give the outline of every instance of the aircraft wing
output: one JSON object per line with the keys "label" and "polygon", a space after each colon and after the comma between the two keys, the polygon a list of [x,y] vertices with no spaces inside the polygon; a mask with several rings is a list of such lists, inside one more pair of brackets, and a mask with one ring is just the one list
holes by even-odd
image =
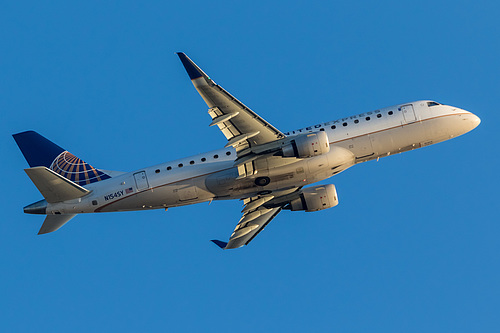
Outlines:
{"label": "aircraft wing", "polygon": [[279,191],[272,194],[258,196],[244,199],[245,206],[242,211],[243,215],[230,237],[228,242],[217,240],[211,240],[222,249],[232,249],[241,247],[248,244],[262,231],[293,197],[297,195],[302,187]]}
{"label": "aircraft wing", "polygon": [[232,249],[241,247],[251,242],[267,225],[281,210],[281,207],[276,207],[268,209],[263,207],[260,207],[252,212],[244,214],[234,230],[227,243],[219,240],[211,240],[217,245],[223,249]]}
{"label": "aircraft wing", "polygon": [[211,126],[217,125],[228,140],[226,147],[233,146],[240,156],[240,152],[247,148],[271,142],[285,137],[285,135],[238,100],[208,77],[188,56],[183,53],[177,53],[196,89],[209,107],[209,113],[212,118]]}

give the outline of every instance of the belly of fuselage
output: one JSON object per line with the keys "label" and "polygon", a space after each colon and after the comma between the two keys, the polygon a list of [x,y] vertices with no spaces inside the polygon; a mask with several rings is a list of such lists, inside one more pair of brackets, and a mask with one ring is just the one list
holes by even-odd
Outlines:
{"label": "belly of fuselage", "polygon": [[[235,199],[248,197],[275,191],[299,187],[320,181],[344,170],[354,164],[354,156],[349,150],[338,147],[332,147],[330,153],[311,158],[303,159],[271,157],[256,163],[257,173],[249,177],[238,179],[238,172],[236,167],[214,172],[208,175],[195,176],[188,179],[184,179],[154,187],[104,205],[96,209],[97,212],[128,211],[150,209],[156,209],[181,206],[214,200]],[[270,183],[264,186],[257,185],[256,180],[260,177],[269,177]]]}
{"label": "belly of fuselage", "polygon": [[[339,147],[331,147],[330,153],[310,158],[302,159],[291,158],[273,157],[257,161],[256,166],[257,173],[248,177],[237,179],[238,174],[236,168],[218,173],[210,176],[206,178],[206,186],[208,190],[216,195],[215,199],[227,199],[242,198],[282,190],[299,187],[314,183],[330,177],[335,174],[341,172],[354,164],[354,155],[349,150]],[[257,185],[259,178],[269,178],[269,184],[262,186]]]}

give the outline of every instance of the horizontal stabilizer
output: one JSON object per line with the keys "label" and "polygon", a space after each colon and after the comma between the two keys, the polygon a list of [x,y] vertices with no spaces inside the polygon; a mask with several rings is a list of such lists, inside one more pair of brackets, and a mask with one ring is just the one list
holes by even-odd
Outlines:
{"label": "horizontal stabilizer", "polygon": [[49,233],[57,230],[74,217],[76,216],[76,214],[72,214],[70,215],[47,215],[47,216],[41,228],[38,233],[39,235]]}
{"label": "horizontal stabilizer", "polygon": [[91,192],[90,191],[64,177],[45,167],[35,167],[33,168],[25,169],[25,171],[30,178],[41,193],[48,203],[52,203],[75,199],[82,197]]}
{"label": "horizontal stabilizer", "polygon": [[211,241],[222,249],[226,249],[224,248],[226,247],[228,243],[226,242],[225,242],[218,240],[211,240]]}

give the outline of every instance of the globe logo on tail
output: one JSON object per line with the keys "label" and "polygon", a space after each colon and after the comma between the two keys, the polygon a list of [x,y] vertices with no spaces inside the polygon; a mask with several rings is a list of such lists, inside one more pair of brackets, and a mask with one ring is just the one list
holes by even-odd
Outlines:
{"label": "globe logo on tail", "polygon": [[111,177],[90,165],[67,151],[64,151],[55,158],[50,167],[51,170],[81,186],[110,178]]}

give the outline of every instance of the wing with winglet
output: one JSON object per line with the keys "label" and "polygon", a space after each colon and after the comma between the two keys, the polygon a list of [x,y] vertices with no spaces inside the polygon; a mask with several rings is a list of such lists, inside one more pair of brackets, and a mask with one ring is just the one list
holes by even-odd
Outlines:
{"label": "wing with winglet", "polygon": [[211,126],[218,126],[228,140],[226,147],[233,146],[238,153],[238,157],[247,148],[271,142],[285,137],[285,135],[246,106],[209,78],[188,56],[183,53],[177,53],[196,89],[209,107],[209,113],[212,118]]}
{"label": "wing with winglet", "polygon": [[278,214],[289,201],[292,196],[297,194],[300,188],[295,188],[286,190],[271,194],[258,196],[244,199],[244,203],[245,205],[242,211],[243,215],[230,237],[228,242],[224,242],[219,240],[212,240],[216,245],[223,249],[232,249],[241,247],[250,243]]}

